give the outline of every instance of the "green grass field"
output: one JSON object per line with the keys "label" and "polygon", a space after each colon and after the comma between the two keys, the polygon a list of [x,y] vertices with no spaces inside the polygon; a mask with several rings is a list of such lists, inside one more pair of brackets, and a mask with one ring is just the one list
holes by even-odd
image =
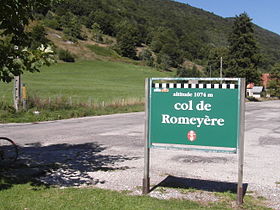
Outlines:
{"label": "green grass field", "polygon": [[[90,100],[98,102],[102,101],[109,102],[116,100],[135,98],[144,98],[144,80],[148,77],[160,77],[173,76],[169,73],[156,71],[157,70],[147,67],[129,64],[103,61],[81,61],[76,63],[62,63],[56,64],[50,67],[44,67],[40,73],[24,73],[23,78],[23,83],[26,85],[28,94],[36,95],[41,98],[70,97],[75,102],[87,102]],[[0,83],[0,95],[2,99],[11,101],[12,97],[12,83],[7,84]]]}
{"label": "green grass field", "polygon": [[[49,67],[44,67],[40,72],[32,73],[26,72],[23,74],[22,81],[26,86],[27,90],[29,109],[27,112],[20,112],[16,113],[13,109],[13,81],[9,84],[0,83],[0,122],[4,123],[11,122],[27,122],[53,120],[87,116],[127,112],[140,111],[144,111],[144,90],[145,78],[150,77],[164,77],[173,76],[171,72],[160,72],[155,69],[143,66],[118,62],[102,61],[80,61],[75,63],[58,63]],[[34,110],[39,110],[41,114],[37,115],[32,114]]]}

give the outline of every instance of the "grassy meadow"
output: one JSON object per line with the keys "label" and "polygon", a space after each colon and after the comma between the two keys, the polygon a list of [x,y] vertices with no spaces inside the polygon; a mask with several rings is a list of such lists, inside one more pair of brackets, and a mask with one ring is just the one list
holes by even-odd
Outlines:
{"label": "grassy meadow", "polygon": [[[0,122],[19,122],[49,120],[94,115],[117,113],[122,112],[139,111],[143,110],[144,96],[144,82],[146,77],[162,77],[173,76],[171,72],[160,72],[154,69],[148,67],[118,62],[102,61],[81,61],[74,63],[58,63],[49,67],[42,68],[41,72],[32,73],[26,72],[23,74],[22,81],[27,87],[27,94],[32,104],[30,112],[14,113],[3,111],[3,109],[7,110],[7,104],[10,106],[8,110],[11,110],[12,104],[13,82],[8,84],[0,83],[0,94],[1,102],[6,104],[0,107]],[[42,114],[34,117],[31,111],[40,110]],[[100,111],[100,107],[103,107],[103,111]],[[82,103],[85,107],[81,108]]]}
{"label": "grassy meadow", "polygon": [[[104,61],[81,61],[76,63],[60,63],[53,65],[50,67],[45,67],[38,73],[24,73],[22,79],[24,84],[26,85],[28,94],[40,96],[40,98],[71,97],[73,101],[82,102],[87,102],[90,98],[94,101],[101,101],[110,102],[115,100],[135,98],[144,98],[144,80],[148,77],[160,77],[171,76],[170,74],[157,71],[148,67],[140,66],[129,64]],[[7,85],[0,82],[0,96],[4,97],[5,99],[12,100],[12,83]]]}

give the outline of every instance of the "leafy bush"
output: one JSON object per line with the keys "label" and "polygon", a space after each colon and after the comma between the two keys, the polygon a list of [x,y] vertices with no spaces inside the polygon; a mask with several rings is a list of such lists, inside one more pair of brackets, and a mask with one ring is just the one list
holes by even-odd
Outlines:
{"label": "leafy bush", "polygon": [[0,110],[1,110],[11,113],[15,113],[16,111],[14,107],[6,103],[1,101],[0,104]]}
{"label": "leafy bush", "polygon": [[188,69],[184,67],[181,67],[177,69],[177,76],[180,77],[199,77],[203,76],[202,73],[198,70],[196,66],[193,66],[192,69]]}
{"label": "leafy bush", "polygon": [[150,50],[144,49],[144,50],[140,52],[139,57],[139,58],[145,62],[147,64],[145,65],[152,66],[154,65],[154,59],[152,55],[152,52]]}
{"label": "leafy bush", "polygon": [[157,57],[157,61],[156,59],[159,68],[165,70],[169,70],[172,66],[172,61],[169,55],[165,54],[159,53]]}
{"label": "leafy bush", "polygon": [[66,62],[75,62],[74,54],[73,56],[70,52],[71,51],[61,49],[59,50],[58,51],[58,58],[63,61]]}
{"label": "leafy bush", "polygon": [[39,24],[34,26],[29,34],[30,36],[30,45],[31,49],[36,49],[42,45],[46,46],[50,44],[50,42],[46,37],[47,34],[45,29],[43,25],[42,25]]}
{"label": "leafy bush", "polygon": [[57,19],[45,19],[44,21],[44,25],[53,29],[58,30],[62,30],[60,24]]}
{"label": "leafy bush", "polygon": [[270,73],[270,80],[268,86],[269,92],[271,95],[272,96],[280,98],[280,63],[278,63],[274,65],[271,72]]}

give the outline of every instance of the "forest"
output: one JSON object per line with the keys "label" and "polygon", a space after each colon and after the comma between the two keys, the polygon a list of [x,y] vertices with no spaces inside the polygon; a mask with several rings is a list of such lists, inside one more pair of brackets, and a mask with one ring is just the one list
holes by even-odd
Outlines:
{"label": "forest", "polygon": [[[52,43],[46,38],[49,30],[62,32],[64,40],[73,43],[85,40],[91,40],[98,44],[104,44],[111,49],[111,53],[134,60],[142,61],[146,65],[163,70],[178,70],[177,76],[219,76],[220,58],[223,57],[223,69],[229,69],[232,64],[229,52],[235,40],[230,40],[236,19],[240,14],[230,18],[223,18],[209,12],[184,4],[168,0],[64,0],[62,1],[55,1],[47,6],[39,7],[35,5],[31,15],[33,22],[28,23],[24,30],[29,43],[22,45],[32,49],[37,49],[42,44],[46,45]],[[244,54],[253,53],[256,61],[254,65],[260,73],[271,71],[280,58],[280,36],[253,24],[249,14],[245,14],[248,25],[247,29],[250,39],[246,41],[253,42],[252,51]],[[56,49],[56,54],[59,54],[60,59],[67,62],[72,62],[76,59],[69,52],[62,49]],[[233,76],[244,76],[242,75],[229,75]]]}
{"label": "forest", "polygon": [[[219,51],[222,53],[224,48],[228,46],[228,39],[233,23],[233,18],[223,18],[211,13],[180,3],[167,0],[66,0],[52,7],[44,18],[45,25],[54,29],[63,31],[71,40],[84,39],[82,31],[82,25],[96,32],[96,37],[102,41],[102,33],[116,38],[117,42],[116,50],[123,56],[135,59],[137,59],[135,47],[147,46],[142,55],[142,59],[146,59],[150,55],[155,54],[157,59],[155,63],[162,68],[177,67],[186,59],[205,66],[210,58]],[[280,59],[280,36],[271,32],[254,25],[255,35],[258,46],[262,54],[262,62],[261,71],[267,71]]]}

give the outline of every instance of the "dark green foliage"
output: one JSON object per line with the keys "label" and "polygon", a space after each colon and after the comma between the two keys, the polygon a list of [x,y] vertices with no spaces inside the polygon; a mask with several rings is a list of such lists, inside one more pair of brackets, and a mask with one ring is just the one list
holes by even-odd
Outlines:
{"label": "dark green foliage", "polygon": [[0,110],[2,110],[6,112],[14,114],[15,112],[16,114],[16,112],[15,108],[11,105],[2,101],[0,101]]}
{"label": "dark green foliage", "polygon": [[[179,42],[178,38],[175,33],[175,32],[169,29],[163,28],[159,28],[159,30],[155,32],[154,32],[151,44],[151,48],[152,48],[154,52],[158,53],[158,61],[157,59],[158,64],[168,63],[168,65],[163,64],[168,68],[171,67],[176,67],[183,62],[181,52],[179,46]],[[166,58],[169,61],[165,61]]]}
{"label": "dark green foliage", "polygon": [[118,26],[117,39],[117,43],[118,53],[123,56],[134,59],[136,58],[136,53],[135,49],[137,45],[138,43],[139,45],[139,39],[137,35],[138,35],[138,29],[133,25],[126,21],[124,21]]}
{"label": "dark green foliage", "polygon": [[229,55],[228,48],[223,47],[219,47],[217,48],[213,48],[209,51],[208,56],[207,72],[207,76],[212,77],[220,77],[221,59],[222,56],[222,66],[223,70],[227,70],[229,66]]}
{"label": "dark green foliage", "polygon": [[70,12],[67,13],[61,17],[61,23],[64,33],[65,34],[67,39],[71,41],[76,42],[78,38],[79,39],[83,39],[83,37],[81,33],[81,24],[77,17]]}
{"label": "dark green foliage", "polygon": [[116,29],[114,27],[114,17],[102,10],[98,10],[94,12],[93,17],[93,21],[99,25],[101,29],[104,34],[113,35],[117,34],[116,33]]}
{"label": "dark green foliage", "polygon": [[274,65],[271,72],[270,73],[270,79],[271,79],[268,86],[269,91],[272,97],[273,96],[280,98],[280,63],[278,63]]}
{"label": "dark green foliage", "polygon": [[96,1],[86,0],[60,0],[62,1],[58,1],[56,5],[53,7],[53,11],[59,16],[62,16],[69,12],[73,13],[76,16],[88,16],[92,10],[93,7],[92,6],[98,3],[94,2]]}
{"label": "dark green foliage", "polygon": [[190,60],[200,59],[204,59],[202,58],[207,55],[207,54],[203,52],[203,42],[201,42],[201,40],[197,38],[197,35],[192,33],[190,33],[181,37],[180,42],[180,46],[183,51],[185,57]]}
{"label": "dark green foliage", "polygon": [[35,10],[44,10],[44,9],[49,7],[49,6],[52,1],[50,0],[33,0],[19,1],[1,0],[0,9],[0,28],[1,30],[0,35],[8,35],[13,34],[13,36],[11,42],[12,44],[21,45],[25,43],[27,38],[25,30],[24,30],[26,25],[28,25],[30,19],[33,19]]}
{"label": "dark green foliage", "polygon": [[[170,63],[171,67],[177,67],[185,59],[201,63],[206,64],[210,49],[218,47],[225,47],[229,45],[227,38],[231,32],[231,28],[234,22],[233,18],[223,18],[200,9],[194,8],[188,5],[168,0],[72,0],[64,0],[55,6],[52,11],[55,15],[47,24],[54,28],[59,28],[57,24],[61,24],[57,17],[63,16],[70,12],[80,20],[78,24],[82,24],[91,29],[94,24],[98,24],[102,33],[111,36],[118,37],[121,42],[118,47],[127,49],[120,53],[131,58],[135,58],[133,47],[134,44],[132,38],[127,36],[119,27],[121,23],[126,22],[133,26],[139,32],[133,35],[137,46],[144,44],[148,45],[156,54],[161,56],[166,55],[171,59]],[[255,25],[256,33],[256,38],[260,45],[260,52],[267,54],[266,58],[259,64],[261,69],[269,69],[276,61],[280,59],[280,37]],[[125,44],[124,37],[130,38]]]}
{"label": "dark green foliage", "polygon": [[140,52],[139,56],[140,60],[143,60],[144,61],[146,65],[150,66],[154,66],[154,59],[151,51],[146,49],[144,49],[144,50]]}
{"label": "dark green foliage", "polygon": [[231,77],[237,77],[246,78],[247,83],[252,83],[250,82],[259,83],[260,75],[258,69],[260,65],[261,56],[257,44],[256,40],[254,36],[254,29],[251,20],[247,14],[243,13],[235,18],[235,22],[234,23],[232,32],[229,37],[229,67],[226,73],[226,76]]}
{"label": "dark green foliage", "polygon": [[[121,36],[120,37],[118,40],[117,50],[118,54],[122,55],[122,56],[134,59],[136,58],[136,53],[134,43],[132,39],[129,38],[131,37]],[[126,39],[127,38],[129,39]]]}
{"label": "dark green foliage", "polygon": [[58,58],[63,61],[66,62],[75,62],[75,59],[73,55],[67,50],[59,49],[58,52]]}
{"label": "dark green foliage", "polygon": [[61,19],[60,21],[60,16],[56,15],[51,12],[48,12],[43,22],[44,22],[44,25],[53,29],[58,30],[62,30]]}
{"label": "dark green foliage", "polygon": [[44,21],[44,25],[53,29],[57,30],[61,30],[61,27],[57,19],[48,19]]}
{"label": "dark green foliage", "polygon": [[95,41],[101,43],[103,42],[102,32],[100,27],[98,23],[94,23],[92,26],[92,36]]}
{"label": "dark green foliage", "polygon": [[255,25],[255,31],[256,37],[259,43],[261,51],[265,56],[265,61],[264,59],[263,64],[265,69],[270,69],[266,66],[273,65],[278,62],[279,62],[280,56],[280,46],[279,42],[280,36],[277,34],[273,33],[269,31],[259,27]]}
{"label": "dark green foliage", "polygon": [[177,76],[180,77],[184,77],[188,78],[193,77],[201,77],[203,76],[201,72],[199,71],[195,65],[191,68],[189,68],[181,67],[177,69]]}
{"label": "dark green foliage", "polygon": [[[87,17],[85,21],[85,26],[90,29],[92,29],[93,24],[95,23],[94,20],[95,14],[94,16],[94,11],[92,11]],[[100,30],[100,26],[98,23],[99,28]]]}
{"label": "dark green foliage", "polygon": [[169,55],[160,53],[161,54],[158,54],[157,59],[157,63],[158,65],[156,66],[164,70],[169,70],[170,68],[171,66],[172,68],[172,61]]}
{"label": "dark green foliage", "polygon": [[30,39],[30,47],[33,49],[35,49],[41,46],[41,44],[46,45],[50,43],[48,39],[46,37],[46,32],[44,26],[40,25],[37,25],[33,27],[31,32],[29,33]]}
{"label": "dark green foliage", "polygon": [[37,37],[38,33],[43,33],[40,29],[36,31],[33,31],[32,35],[25,30],[26,26],[28,25],[30,20],[34,19],[34,12],[46,12],[53,0],[31,0],[19,1],[1,0],[0,7],[0,81],[9,82],[13,79],[13,77],[21,74],[25,71],[31,71],[29,72],[39,71],[39,67],[44,64],[50,64],[51,60],[49,56],[51,53],[49,49],[47,53],[43,48],[36,50],[29,49],[32,40],[40,41],[40,38]]}

